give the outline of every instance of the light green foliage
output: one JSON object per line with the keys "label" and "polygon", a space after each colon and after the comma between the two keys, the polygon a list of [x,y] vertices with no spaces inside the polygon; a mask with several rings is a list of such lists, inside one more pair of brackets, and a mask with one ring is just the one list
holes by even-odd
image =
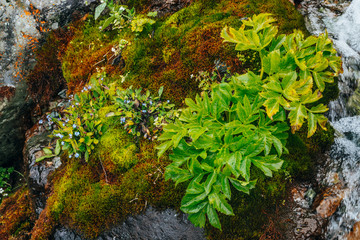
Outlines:
{"label": "light green foliage", "polygon": [[285,143],[288,128],[287,124],[281,122],[285,120],[285,111],[278,112],[271,121],[261,109],[263,102],[259,96],[244,95],[240,85],[235,77],[230,83],[223,82],[212,86],[210,98],[206,93],[202,98],[197,96],[195,101],[186,98],[187,107],[182,113],[179,119],[173,124],[169,124],[164,127],[164,134],[158,139],[165,141],[158,147],[160,156],[169,148],[173,147],[173,153],[169,158],[174,162],[166,168],[165,178],[174,180],[176,184],[191,180],[183,199],[181,209],[189,215],[189,219],[198,226],[204,226],[206,214],[213,227],[221,228],[216,211],[229,215],[233,214],[232,208],[227,202],[231,197],[230,184],[237,190],[247,193],[255,186],[255,180],[251,180],[250,171],[252,165],[256,166],[268,176],[272,176],[272,171],[278,170],[283,162],[279,157],[286,150]]}
{"label": "light green foliage", "polygon": [[[196,97],[195,101],[189,99],[185,100],[187,107],[175,122],[164,127],[164,133],[158,138],[164,142],[157,147],[159,157],[169,149],[174,149],[170,157],[173,162],[166,168],[165,177],[178,183],[190,181],[182,201],[181,209],[189,215],[189,219],[197,226],[204,227],[207,218],[212,226],[221,229],[217,211],[227,215],[233,215],[232,207],[227,203],[231,198],[231,186],[239,191],[249,194],[250,189],[254,188],[256,180],[251,178],[251,167],[254,166],[259,169],[267,176],[272,177],[272,173],[281,168],[283,162],[280,158],[283,153],[288,151],[285,147],[289,128],[286,119],[287,112],[293,131],[298,130],[307,118],[309,129],[308,136],[314,135],[317,123],[323,127],[326,120],[321,114],[328,109],[323,105],[312,105],[319,99],[324,88],[319,82],[319,75],[329,77],[325,81],[330,82],[340,71],[340,60],[326,35],[304,39],[300,32],[295,32],[289,36],[281,35],[276,38],[277,30],[271,23],[275,21],[267,14],[261,14],[243,22],[239,30],[225,27],[221,34],[225,41],[236,43],[235,49],[240,51],[251,50],[258,51],[261,59],[261,68],[259,74],[251,72],[241,75],[236,74],[228,79],[223,79],[221,83],[212,83],[210,92]],[[332,68],[336,73],[331,72],[328,67]]]}
{"label": "light green foliage", "polygon": [[333,47],[330,39],[328,39],[327,34],[323,34],[318,37],[312,36],[305,39],[302,33],[298,31],[286,36],[282,35],[277,36],[278,29],[270,23],[276,21],[268,14],[259,14],[251,19],[243,21],[243,25],[237,30],[230,28],[224,28],[221,34],[225,41],[237,44],[234,49],[239,51],[252,50],[259,52],[261,60],[260,80],[261,90],[260,94],[265,100],[264,104],[267,114],[270,118],[282,109],[289,111],[288,117],[291,124],[292,132],[299,130],[307,118],[308,126],[308,137],[312,136],[315,132],[318,125],[324,129],[327,119],[321,114],[329,110],[322,104],[314,105],[314,103],[320,99],[325,88],[325,83],[332,83],[334,79],[341,71],[341,61],[340,57],[336,56],[336,51]]}
{"label": "light green foliage", "polygon": [[7,196],[10,191],[11,191],[12,187],[9,182],[10,180],[10,176],[11,174],[14,170],[14,168],[4,168],[0,167],[0,204],[2,200],[2,199]]}
{"label": "light green foliage", "polygon": [[178,115],[177,111],[173,110],[175,105],[170,103],[171,102],[161,100],[161,96],[163,91],[163,87],[159,88],[158,96],[153,97],[148,90],[144,95],[141,88],[135,90],[131,87],[125,90],[118,90],[115,99],[115,103],[118,108],[116,115],[120,117],[121,122],[128,131],[130,133],[137,136],[143,135],[146,139],[155,139],[157,135],[162,129],[162,125],[168,122],[172,122],[172,119]]}
{"label": "light green foliage", "polygon": [[156,22],[150,17],[156,17],[158,12],[150,12],[146,15],[141,14],[135,15],[135,8],[130,9],[125,5],[118,5],[113,3],[113,1],[110,2],[107,0],[104,2],[97,6],[95,10],[95,20],[98,19],[102,12],[105,10],[106,6],[108,7],[110,11],[109,15],[103,22],[102,29],[106,29],[107,27],[111,25],[113,29],[121,29],[127,27],[131,27],[132,32],[140,33],[144,31],[144,27],[153,25]]}

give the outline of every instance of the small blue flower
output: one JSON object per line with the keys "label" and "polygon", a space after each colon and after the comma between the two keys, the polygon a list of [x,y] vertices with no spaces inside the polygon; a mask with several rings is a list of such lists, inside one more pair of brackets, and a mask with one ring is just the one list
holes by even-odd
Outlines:
{"label": "small blue flower", "polygon": [[81,91],[82,92],[84,92],[83,88]]}
{"label": "small blue flower", "polygon": [[105,79],[103,78],[102,76],[101,81]]}
{"label": "small blue flower", "polygon": [[43,119],[39,120],[39,124],[43,124],[43,120],[41,120]]}
{"label": "small blue flower", "polygon": [[64,145],[66,143],[63,141],[62,140],[61,145]]}
{"label": "small blue flower", "polygon": [[72,155],[70,153],[69,158],[72,158]]}
{"label": "small blue flower", "polygon": [[79,136],[81,134],[79,132],[75,132],[74,134],[75,136]]}
{"label": "small blue flower", "polygon": [[120,119],[121,123],[125,123],[126,119],[125,117],[121,117]]}
{"label": "small blue flower", "polygon": [[88,87],[89,91],[92,87],[90,84]]}
{"label": "small blue flower", "polygon": [[146,110],[142,110],[143,113],[146,113]]}
{"label": "small blue flower", "polygon": [[77,102],[74,104],[79,105],[79,103]]}
{"label": "small blue flower", "polygon": [[75,128],[77,127],[76,124],[73,124],[72,127]]}
{"label": "small blue flower", "polygon": [[146,107],[146,103],[144,103],[141,105]]}
{"label": "small blue flower", "polygon": [[167,100],[167,103],[171,102],[169,101],[171,100]]}
{"label": "small blue flower", "polygon": [[86,91],[88,90],[87,87],[84,87],[83,90]]}
{"label": "small blue flower", "polygon": [[150,105],[152,105],[152,100],[149,101]]}
{"label": "small blue flower", "polygon": [[70,119],[65,119],[66,124],[69,120]]}
{"label": "small blue flower", "polygon": [[65,126],[65,123],[62,123],[62,126]]}
{"label": "small blue flower", "polygon": [[80,155],[77,153],[75,153],[75,158],[78,158]]}
{"label": "small blue flower", "polygon": [[69,138],[72,138],[72,134],[69,134]]}

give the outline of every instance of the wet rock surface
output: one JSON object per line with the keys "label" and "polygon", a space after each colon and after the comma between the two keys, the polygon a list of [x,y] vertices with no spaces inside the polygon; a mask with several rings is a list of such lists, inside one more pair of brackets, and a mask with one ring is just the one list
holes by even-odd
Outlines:
{"label": "wet rock surface", "polygon": [[332,186],[327,189],[319,196],[319,200],[316,202],[320,202],[316,208],[316,212],[323,218],[328,218],[332,216],[338,208],[340,206],[341,202],[344,197],[345,193],[346,190],[342,188],[343,187],[339,184]]}
{"label": "wet rock surface", "polygon": [[25,140],[25,131],[31,126],[30,115],[30,109],[32,105],[32,101],[26,99],[26,85],[22,84],[15,90],[14,96],[11,98],[4,98],[0,99],[0,162],[0,166],[9,166],[21,162],[22,158],[21,149],[23,148],[23,144]]}
{"label": "wet rock surface", "polygon": [[[0,98],[0,142],[2,143],[0,147],[0,166],[9,166],[21,162],[22,156],[19,150],[23,148],[25,131],[32,125],[30,118],[30,110],[33,106],[33,101],[27,97],[26,75],[32,69],[36,62],[33,55],[33,51],[37,48],[39,43],[48,30],[54,29],[64,25],[70,21],[74,12],[82,13],[88,10],[85,1],[73,0],[2,0],[0,3],[0,87],[10,87],[15,88],[15,96],[10,99],[6,98]],[[88,5],[95,0],[87,0]]]}
{"label": "wet rock surface", "polygon": [[[175,210],[169,209],[158,211],[152,207],[148,207],[145,212],[136,216],[131,216],[127,218],[127,220],[120,225],[114,227],[110,230],[103,233],[96,239],[99,240],[126,240],[141,239],[164,240],[199,240],[206,239],[204,235],[204,230],[196,227],[189,222],[185,214],[176,212]],[[54,240],[82,240],[83,238],[75,232],[62,226],[55,230],[53,237]]]}
{"label": "wet rock surface", "polygon": [[25,165],[28,166],[28,175],[27,179],[28,187],[30,191],[37,216],[39,216],[41,212],[45,207],[46,201],[48,177],[51,172],[52,172],[61,165],[60,157],[55,157],[42,162],[36,163],[36,159],[44,155],[42,148],[49,145],[51,143],[51,139],[48,138],[49,133],[44,127],[37,125],[29,131],[31,135],[28,139],[25,146],[24,151],[24,157]]}
{"label": "wet rock surface", "polygon": [[153,0],[152,2],[151,9],[152,11],[156,11],[158,12],[158,16],[161,16],[178,11],[187,5],[192,1],[188,0]]}
{"label": "wet rock surface", "polygon": [[291,196],[288,203],[287,207],[288,209],[285,215],[290,221],[288,223],[288,229],[285,233],[284,239],[319,239],[323,233],[323,228],[327,220],[322,218],[312,209],[312,204],[315,191],[311,187],[311,183],[295,183],[292,187],[291,192]]}

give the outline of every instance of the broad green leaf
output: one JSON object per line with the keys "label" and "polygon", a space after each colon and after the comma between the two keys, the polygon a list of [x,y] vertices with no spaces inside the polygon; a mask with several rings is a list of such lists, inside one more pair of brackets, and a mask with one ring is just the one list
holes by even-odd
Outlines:
{"label": "broad green leaf", "polygon": [[187,194],[182,198],[181,203],[181,207],[186,207],[203,202],[204,199],[209,195],[204,192],[200,194]]}
{"label": "broad green leaf", "polygon": [[173,142],[172,141],[169,141],[165,142],[155,148],[159,150],[158,153],[158,157],[160,158],[165,152],[167,150],[171,147],[173,146]]}
{"label": "broad green leaf", "polygon": [[156,17],[158,13],[157,11],[152,11],[154,12],[150,12],[146,15],[149,17]]}
{"label": "broad green leaf", "polygon": [[241,154],[238,150],[237,152],[231,154],[227,162],[231,170],[232,174],[234,174],[236,177],[237,178],[240,176],[241,172],[240,165],[242,157],[241,158]]}
{"label": "broad green leaf", "polygon": [[205,190],[206,194],[209,194],[212,188],[212,186],[216,181],[217,177],[217,173],[215,171],[209,175],[208,176],[205,182]]}
{"label": "broad green leaf", "polygon": [[96,21],[100,15],[104,10],[107,4],[107,2],[105,2],[97,6],[95,10],[95,14],[94,17]]}
{"label": "broad green leaf", "polygon": [[227,202],[225,198],[222,194],[214,192],[210,194],[208,198],[209,200],[210,205],[216,206],[215,207],[215,209],[220,212],[227,215],[234,215],[231,207]]}
{"label": "broad green leaf", "polygon": [[229,180],[227,176],[223,175],[220,176],[221,180],[222,191],[226,197],[226,198],[231,199],[231,192]]}
{"label": "broad green leaf", "polygon": [[309,113],[308,122],[308,132],[307,136],[308,138],[312,136],[316,131],[317,127],[317,123],[318,124],[325,130],[326,130],[326,127],[325,126],[327,121],[326,117],[325,117],[321,114],[315,114],[311,112]]}
{"label": "broad green leaf", "polygon": [[43,156],[39,158],[36,159],[36,162],[39,162],[44,160],[45,159],[55,157],[55,155],[47,155]]}
{"label": "broad green leaf", "polygon": [[200,211],[194,214],[190,214],[188,215],[188,219],[196,226],[202,228],[205,226],[206,218],[206,216],[205,211]]}
{"label": "broad green leaf", "polygon": [[54,153],[48,148],[44,148],[42,149],[45,154],[47,155],[51,155]]}
{"label": "broad green leaf", "polygon": [[56,143],[55,152],[54,153],[55,155],[59,155],[61,150],[60,140],[57,140]]}
{"label": "broad green leaf", "polygon": [[256,180],[248,182],[240,181],[236,179],[232,178],[230,178],[230,182],[231,182],[233,187],[239,191],[243,192],[247,194],[250,194],[250,190],[254,188],[256,183]]}
{"label": "broad green leaf", "polygon": [[208,206],[207,204],[207,214],[209,221],[212,226],[221,230],[221,225],[217,214],[216,211],[213,206],[209,204]]}
{"label": "broad green leaf", "polygon": [[311,73],[313,74],[313,77],[316,84],[320,91],[323,92],[325,88],[325,84],[324,80],[320,74],[316,72]]}
{"label": "broad green leaf", "polygon": [[161,97],[163,92],[164,86],[161,86],[158,91],[158,97],[160,98]]}
{"label": "broad green leaf", "polygon": [[251,180],[250,179],[250,175],[251,161],[248,157],[244,157],[246,158],[241,159],[240,167],[239,169],[242,176],[247,181]]}
{"label": "broad green leaf", "polygon": [[208,205],[208,202],[207,201],[203,201],[203,202],[196,204],[191,205],[186,207],[181,207],[180,209],[184,212],[188,214],[194,214],[199,212],[203,209]]}
{"label": "broad green leaf", "polygon": [[327,111],[328,111],[328,110],[327,106],[326,106],[322,104],[318,104],[317,106],[313,107],[309,110],[308,111],[312,113],[323,113]]}
{"label": "broad green leaf", "polygon": [[302,125],[307,117],[307,112],[306,108],[302,103],[298,102],[293,102],[288,110],[290,110],[288,117],[290,121],[292,132],[293,133],[301,128]]}

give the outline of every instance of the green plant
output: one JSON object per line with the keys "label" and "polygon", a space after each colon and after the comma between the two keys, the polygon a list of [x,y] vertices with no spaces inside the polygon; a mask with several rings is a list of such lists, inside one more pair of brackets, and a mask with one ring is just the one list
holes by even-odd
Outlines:
{"label": "green plant", "polygon": [[[324,81],[328,82],[340,72],[340,60],[326,35],[304,39],[302,34],[296,31],[289,36],[281,35],[276,38],[277,28],[271,25],[274,20],[267,14],[261,14],[243,22],[239,30],[224,28],[222,35],[225,41],[236,43],[236,50],[252,50],[260,52],[261,68],[259,74],[251,72],[241,75],[233,75],[225,82],[213,83],[210,93],[196,96],[196,101],[185,99],[187,107],[175,123],[164,126],[164,133],[158,138],[164,142],[157,147],[159,157],[172,147],[173,151],[169,158],[173,161],[166,169],[165,178],[174,180],[177,184],[183,182],[190,181],[181,204],[181,210],[188,214],[190,219],[196,226],[204,227],[207,217],[211,225],[220,229],[222,228],[216,211],[233,216],[233,210],[227,201],[231,198],[231,185],[236,189],[248,194],[255,185],[256,179],[251,179],[251,165],[257,167],[267,176],[272,177],[272,172],[281,168],[283,162],[280,158],[283,153],[288,151],[285,147],[289,128],[286,119],[287,110],[292,131],[299,129],[306,118],[308,119],[309,137],[315,133],[317,123],[324,128],[325,117],[321,113],[328,109],[321,104],[315,106],[312,104],[321,98],[321,93],[324,89]],[[313,86],[313,79],[317,84]]]}
{"label": "green plant", "polygon": [[145,138],[153,140],[157,138],[157,134],[162,130],[163,123],[171,122],[179,113],[173,109],[175,105],[171,104],[169,100],[165,101],[161,100],[161,96],[163,91],[163,87],[160,88],[156,97],[152,96],[148,90],[145,94],[142,94],[142,89],[133,89],[131,87],[125,90],[117,90],[117,93],[115,97],[115,104],[118,108],[117,116],[120,117],[120,121],[128,132],[137,136],[143,135]]}
{"label": "green plant", "polygon": [[115,92],[114,87],[110,88],[103,83],[104,75],[91,78],[91,84],[83,88],[80,93],[74,95],[71,106],[67,108],[62,112],[63,116],[58,118],[52,118],[52,121],[56,123],[57,129],[53,130],[51,137],[57,138],[54,154],[48,147],[43,149],[45,156],[38,158],[37,162],[47,158],[53,157],[59,154],[61,150],[67,152],[70,158],[74,156],[76,158],[80,158],[84,157],[88,162],[89,156],[99,142],[99,139],[106,129],[106,125],[102,121],[99,116],[99,110],[111,103],[111,91]]}
{"label": "green plant", "polygon": [[314,105],[314,103],[320,99],[325,88],[325,83],[332,83],[334,79],[341,71],[341,58],[336,55],[336,52],[330,39],[328,39],[327,34],[323,34],[318,37],[312,36],[305,39],[301,31],[296,31],[289,35],[281,35],[277,36],[278,28],[270,24],[275,21],[269,14],[259,14],[251,19],[243,21],[243,25],[237,30],[225,27],[221,34],[225,41],[236,44],[235,50],[240,51],[253,50],[259,53],[261,60],[261,64],[260,75],[244,75],[237,77],[247,84],[251,81],[255,81],[255,85],[261,88],[260,95],[266,100],[263,104],[266,109],[266,113],[270,118],[283,108],[289,111],[288,117],[290,121],[292,132],[294,132],[301,128],[306,118],[308,122],[308,138],[315,133],[318,123],[324,130],[327,119],[321,114],[327,111],[327,107],[322,104]]}
{"label": "green plant", "polygon": [[14,172],[14,168],[4,168],[0,167],[0,204],[4,197],[8,196],[8,195],[12,188],[11,184],[9,182],[11,173]]}
{"label": "green plant", "polygon": [[135,8],[130,9],[125,5],[118,5],[113,3],[113,1],[109,2],[110,1],[106,0],[95,8],[95,19],[96,21],[105,9],[107,5],[110,11],[109,16],[104,20],[102,25],[102,29],[106,29],[107,27],[111,25],[113,29],[121,29],[130,26],[132,32],[140,33],[144,31],[144,27],[149,26],[154,24],[156,22],[150,17],[156,17],[158,12],[149,12],[146,16],[142,14],[135,15]]}

